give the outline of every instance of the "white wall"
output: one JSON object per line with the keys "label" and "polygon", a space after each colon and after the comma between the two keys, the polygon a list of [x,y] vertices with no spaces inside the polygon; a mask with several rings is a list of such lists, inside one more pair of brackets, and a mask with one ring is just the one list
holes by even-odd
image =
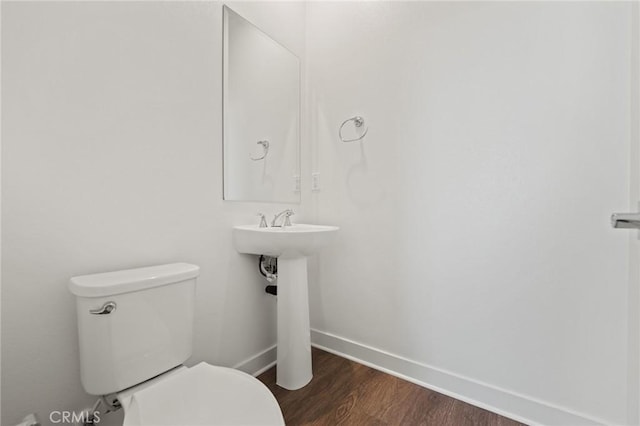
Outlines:
{"label": "white wall", "polygon": [[[288,206],[222,202],[221,91],[222,4],[215,2],[45,2],[3,3],[2,24],[2,230],[2,424],[11,425],[35,410],[46,424],[51,410],[76,410],[93,402],[80,385],[74,298],[66,290],[69,276],[177,261],[191,262],[201,266],[196,317],[196,344],[191,363],[203,360],[222,365],[234,365],[275,344],[275,299],[263,292],[264,282],[257,276],[255,257],[238,255],[231,246],[231,225],[256,221],[257,209],[269,214]],[[305,4],[236,3],[231,6],[303,58]],[[101,424],[116,424],[118,415],[106,417]]]}
{"label": "white wall", "polygon": [[[309,5],[307,19],[308,93],[315,171],[321,172],[322,192],[311,196],[317,221],[342,227],[338,243],[319,258],[310,291],[314,341],[319,344],[392,370],[398,365],[409,378],[524,420],[547,424],[626,423],[629,345],[628,318],[638,302],[628,302],[628,233],[611,230],[608,219],[611,212],[629,210],[630,95],[630,3],[416,2],[318,2]],[[363,143],[344,144],[337,140],[338,124],[355,114],[364,116],[370,132]]]}

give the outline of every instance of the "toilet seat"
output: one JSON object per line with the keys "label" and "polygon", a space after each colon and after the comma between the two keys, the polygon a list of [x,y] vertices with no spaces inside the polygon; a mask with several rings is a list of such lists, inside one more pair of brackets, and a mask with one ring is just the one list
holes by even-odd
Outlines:
{"label": "toilet seat", "polygon": [[171,371],[151,381],[119,393],[118,398],[123,407],[125,415],[123,426],[138,426],[151,425],[155,426],[238,425],[285,425],[278,403],[275,398],[265,385],[255,378],[243,372],[229,368],[213,366],[203,362],[191,368],[182,367]]}

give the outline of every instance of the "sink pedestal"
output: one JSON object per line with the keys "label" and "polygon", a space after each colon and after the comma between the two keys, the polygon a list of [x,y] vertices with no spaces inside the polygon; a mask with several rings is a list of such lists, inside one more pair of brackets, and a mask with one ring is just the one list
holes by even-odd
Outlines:
{"label": "sink pedestal", "polygon": [[295,390],[301,388],[310,382],[312,378],[312,369],[310,335],[307,266],[307,257],[278,257],[277,300],[277,351],[276,384],[288,390]]}
{"label": "sink pedestal", "polygon": [[270,256],[278,258],[277,299],[277,352],[276,383],[286,389],[293,390],[301,388],[312,380],[312,372],[307,267],[307,257],[316,253],[319,249],[328,245],[339,228],[334,226],[299,224],[283,227],[260,227],[256,225],[241,225],[233,227],[233,240],[235,248],[239,253]]}

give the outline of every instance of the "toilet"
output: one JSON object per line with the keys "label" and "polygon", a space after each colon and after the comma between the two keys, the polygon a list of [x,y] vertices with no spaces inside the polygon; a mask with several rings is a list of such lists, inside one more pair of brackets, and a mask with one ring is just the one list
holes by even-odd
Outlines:
{"label": "toilet", "polygon": [[185,262],[164,265],[74,277],[70,280],[69,289],[76,297],[82,385],[87,393],[99,396],[115,395],[124,410],[124,426],[227,425],[285,425],[277,400],[264,384],[250,375],[234,369],[211,365],[203,362],[191,367],[182,365],[192,354],[195,287],[200,267]]}

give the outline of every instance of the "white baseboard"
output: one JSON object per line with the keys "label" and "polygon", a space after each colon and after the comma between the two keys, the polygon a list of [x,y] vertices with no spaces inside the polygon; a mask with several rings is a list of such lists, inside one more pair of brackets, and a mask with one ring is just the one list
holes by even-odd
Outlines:
{"label": "white baseboard", "polygon": [[272,367],[276,364],[277,345],[273,345],[273,346],[233,366],[233,368],[245,372],[254,376],[254,377],[259,375]]}
{"label": "white baseboard", "polygon": [[[526,424],[533,425],[562,426],[605,425],[609,422],[534,398],[488,384],[412,360],[360,343],[329,333],[311,329],[312,346],[368,366],[432,390]],[[277,346],[274,345],[232,367],[252,375],[256,376],[276,365]]]}
{"label": "white baseboard", "polygon": [[427,365],[396,355],[332,334],[316,330],[311,330],[311,340],[313,346],[365,365],[476,406],[529,425],[563,426],[568,425],[604,425],[608,422],[527,396]]}

